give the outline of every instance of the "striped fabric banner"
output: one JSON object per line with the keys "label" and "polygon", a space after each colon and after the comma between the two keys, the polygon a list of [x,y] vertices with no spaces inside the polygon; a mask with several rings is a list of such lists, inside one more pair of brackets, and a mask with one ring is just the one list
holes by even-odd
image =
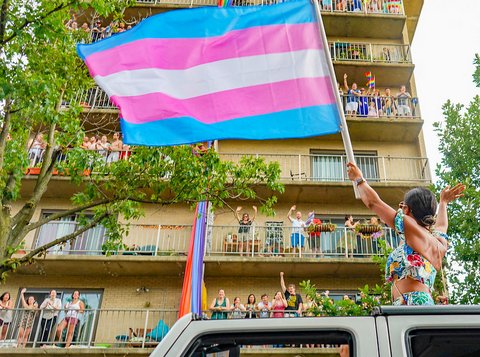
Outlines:
{"label": "striped fabric banner", "polygon": [[158,146],[183,144],[218,139],[249,139],[256,140],[309,137],[339,132],[340,119],[328,67],[329,57],[321,40],[313,6],[309,0],[300,0],[269,6],[249,6],[220,8],[210,7],[173,11],[150,17],[130,30],[90,45],[78,45],[78,51],[96,82],[119,108],[125,144]]}

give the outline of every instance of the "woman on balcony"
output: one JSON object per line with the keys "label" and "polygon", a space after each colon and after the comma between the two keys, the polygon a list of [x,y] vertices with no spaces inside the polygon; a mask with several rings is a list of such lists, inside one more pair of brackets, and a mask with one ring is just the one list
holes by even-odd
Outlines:
{"label": "woman on balcony", "polygon": [[241,219],[239,214],[243,207],[240,206],[236,208],[235,215],[239,223],[238,236],[238,249],[241,256],[243,256],[244,248],[244,241],[245,243],[247,256],[249,252],[249,247],[252,246],[253,248],[254,241],[253,243],[254,238],[250,235],[250,229],[256,217],[257,211],[257,206],[252,206],[254,213],[253,218],[252,216],[251,220],[248,213],[243,213]]}
{"label": "woman on balcony", "polygon": [[34,296],[30,296],[25,300],[24,295],[27,289],[23,288],[20,295],[22,307],[23,309],[18,327],[18,336],[17,347],[26,347],[32,328],[35,318],[36,312],[38,305],[35,300]]}
{"label": "woman on balcony", "polygon": [[414,188],[406,193],[401,207],[397,212],[381,200],[377,193],[371,188],[363,177],[361,170],[353,163],[347,163],[348,176],[356,185],[362,200],[366,206],[378,215],[382,221],[395,230],[400,239],[400,244],[388,257],[385,276],[387,281],[392,283],[392,297],[394,305],[434,305],[432,292],[436,274],[442,267],[442,261],[447,251],[448,237],[446,233],[448,228],[447,205],[452,201],[462,196],[465,188],[464,184],[458,184],[453,187],[448,186],[443,189],[440,195],[440,201],[438,205],[433,193],[427,189],[422,187]]}
{"label": "woman on balcony", "polygon": [[221,288],[218,292],[218,296],[212,302],[210,306],[210,310],[212,311],[211,319],[213,320],[222,319],[227,319],[228,317],[228,312],[231,308],[229,300],[225,295],[225,291]]}
{"label": "woman on balcony", "polygon": [[57,338],[59,341],[62,339],[62,335],[65,328],[67,328],[66,341],[65,347],[67,348],[70,347],[73,337],[75,329],[79,321],[80,315],[84,313],[85,307],[84,303],[80,299],[80,295],[79,291],[73,291],[71,298],[72,300],[65,305],[66,314],[64,319],[60,323],[57,328]]}

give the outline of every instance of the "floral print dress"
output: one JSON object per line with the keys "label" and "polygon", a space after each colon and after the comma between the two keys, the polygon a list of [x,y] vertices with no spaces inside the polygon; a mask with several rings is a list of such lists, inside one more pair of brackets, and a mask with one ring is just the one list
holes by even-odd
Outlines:
{"label": "floral print dress", "polygon": [[[387,282],[391,282],[409,277],[424,284],[432,291],[437,272],[433,265],[425,258],[417,252],[415,251],[406,243],[404,233],[404,214],[402,210],[398,210],[394,220],[395,232],[400,239],[400,243],[398,247],[389,254],[386,265],[385,278]],[[431,234],[448,239],[448,236],[444,233],[435,231]],[[419,300],[417,304],[423,304]]]}

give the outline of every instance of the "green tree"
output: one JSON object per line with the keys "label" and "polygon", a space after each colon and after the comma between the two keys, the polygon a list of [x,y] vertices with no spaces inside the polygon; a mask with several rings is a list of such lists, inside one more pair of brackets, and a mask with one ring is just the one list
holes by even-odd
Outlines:
{"label": "green tree", "polygon": [[[133,4],[133,0],[40,0],[36,1],[4,0],[0,2],[0,247],[0,276],[3,281],[8,272],[42,254],[53,245],[65,243],[98,224],[106,226],[109,236],[108,246],[119,247],[126,228],[117,224],[119,215],[130,221],[141,216],[141,205],[145,203],[168,205],[180,202],[193,204],[201,200],[208,200],[216,207],[223,206],[231,199],[247,199],[259,201],[264,213],[272,213],[272,207],[276,200],[274,196],[262,198],[257,196],[252,186],[262,183],[272,192],[284,190],[278,182],[280,171],[278,163],[267,164],[261,159],[246,157],[237,164],[222,161],[212,149],[201,153],[192,152],[191,146],[156,148],[136,147],[129,160],[121,160],[107,165],[97,152],[81,150],[79,146],[91,122],[85,122],[80,104],[70,100],[78,90],[86,90],[94,85],[86,69],[76,53],[76,43],[88,40],[88,34],[82,31],[73,31],[64,26],[74,13],[79,21],[88,21],[96,18],[120,19],[125,8]],[[79,214],[81,218],[79,228],[74,232],[32,251],[20,258],[12,258],[12,254],[21,247],[26,235],[43,225],[71,214]],[[32,221],[33,216],[49,185],[55,185],[55,171],[68,177],[78,186],[78,192],[72,196],[72,209]],[[45,135],[46,147],[34,186],[25,197],[21,197],[25,174],[29,165],[29,141],[39,133]],[[92,169],[88,176],[84,174],[87,167]],[[68,161],[61,158],[68,152]]]}
{"label": "green tree", "polygon": [[[449,234],[451,238],[451,247],[449,256],[448,275],[450,286],[452,290],[452,301],[456,303],[469,304],[480,304],[480,142],[479,138],[480,130],[480,98],[477,94],[467,107],[447,101],[443,107],[444,121],[435,123],[435,129],[440,139],[439,151],[442,155],[441,163],[437,166],[436,171],[439,178],[436,187],[438,191],[446,184],[452,185],[459,181],[466,184],[465,196],[462,200],[453,202],[448,206],[449,220]],[[475,85],[480,88],[480,57],[477,53],[474,60],[476,67],[473,77]]]}

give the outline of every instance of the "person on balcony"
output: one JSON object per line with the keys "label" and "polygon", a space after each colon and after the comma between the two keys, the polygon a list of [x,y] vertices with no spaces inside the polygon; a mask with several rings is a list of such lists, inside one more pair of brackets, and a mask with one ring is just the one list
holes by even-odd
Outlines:
{"label": "person on balcony", "polygon": [[283,318],[284,316],[284,311],[285,309],[288,305],[286,300],[282,292],[283,291],[277,291],[274,296],[274,298],[271,303],[272,309],[272,316],[270,317],[277,318]]}
{"label": "person on balcony", "polygon": [[389,116],[393,116],[396,114],[395,105],[395,100],[393,96],[392,97],[390,88],[386,88],[385,93],[384,102],[385,104],[383,109],[386,116],[391,117]]}
{"label": "person on balcony", "polygon": [[256,217],[257,211],[257,206],[252,206],[254,213],[253,217],[251,219],[248,213],[243,213],[241,218],[240,216],[240,212],[243,208],[240,206],[238,206],[235,211],[235,215],[239,223],[238,236],[238,249],[241,256],[243,256],[244,248],[244,241],[246,246],[245,250],[248,256],[250,245],[253,247],[254,241],[253,243],[253,238],[250,233],[250,229]]}
{"label": "person on balcony", "polygon": [[0,340],[5,340],[9,327],[12,322],[13,318],[13,302],[11,301],[10,292],[4,292],[0,297],[0,326],[1,330],[0,335]]}
{"label": "person on balcony", "polygon": [[394,305],[434,305],[432,294],[433,286],[437,271],[442,269],[442,261],[446,253],[448,245],[448,237],[446,233],[448,227],[447,204],[462,196],[465,188],[464,184],[458,184],[453,187],[447,186],[441,191],[438,205],[434,194],[428,189],[421,187],[414,188],[406,193],[400,209],[396,211],[385,203],[364,179],[361,171],[355,164],[350,162],[347,166],[348,177],[356,184],[361,198],[365,205],[379,216],[389,227],[393,228],[401,240],[399,246],[391,252],[387,260],[385,275],[386,281],[392,283],[392,297]]}
{"label": "person on balcony", "polygon": [[362,88],[361,87],[360,92],[358,111],[359,116],[366,117],[368,114],[369,109],[368,98],[369,100],[368,94],[365,89],[366,88]]}
{"label": "person on balcony", "polygon": [[[321,249],[321,232],[316,230],[310,231],[309,229],[308,238],[308,244],[310,248],[313,257],[323,257],[323,253]],[[318,218],[313,218],[310,224],[316,226],[322,225],[322,221]]]}
{"label": "person on balcony", "polygon": [[107,158],[107,163],[118,161],[120,158],[120,154],[123,149],[123,143],[121,139],[120,138],[120,133],[116,132],[113,135],[113,140],[109,148],[110,152],[110,153]]}
{"label": "person on balcony", "polygon": [[261,297],[261,301],[257,304],[258,317],[261,318],[268,318],[270,317],[270,313],[272,309],[272,304],[269,300],[267,294],[263,294]]}
{"label": "person on balcony", "polygon": [[247,299],[247,304],[245,305],[246,311],[245,319],[246,318],[256,318],[256,298],[254,294],[249,294],[248,298]]}
{"label": "person on balcony", "polygon": [[230,318],[233,319],[240,319],[244,318],[246,313],[246,309],[244,305],[242,303],[241,305],[240,299],[239,297],[235,297],[231,309],[231,313]]}
{"label": "person on balcony", "polygon": [[99,149],[99,154],[106,158],[104,159],[108,161],[108,157],[111,144],[109,143],[106,135],[104,135],[100,138],[102,139],[97,143],[98,151]]}
{"label": "person on balcony", "polygon": [[87,150],[89,149],[90,144],[90,140],[88,136],[84,136],[83,140],[82,141],[82,145],[81,143],[80,148]]}
{"label": "person on balcony", "polygon": [[287,306],[285,309],[285,317],[298,317],[302,315],[303,307],[303,302],[302,298],[300,294],[296,293],[296,288],[295,284],[289,284],[287,289],[285,284],[284,277],[284,272],[280,272],[280,283],[283,292],[284,290],[285,299],[287,302]]}
{"label": "person on balcony", "polygon": [[[374,103],[374,107],[377,114],[376,116],[382,116],[383,114],[383,110],[382,99],[381,95],[380,90],[376,89],[374,89],[372,94],[371,95],[370,101]],[[370,105],[369,107],[369,112],[368,116],[372,116],[370,114]]]}
{"label": "person on balcony", "polygon": [[71,301],[66,304],[65,307],[66,312],[65,317],[59,324],[57,327],[57,340],[61,342],[63,332],[67,327],[66,342],[65,347],[68,348],[71,344],[73,339],[74,333],[76,327],[79,322],[80,315],[84,313],[85,307],[84,303],[80,299],[80,291],[74,291],[71,296]]}
{"label": "person on balcony", "polygon": [[411,116],[410,102],[412,97],[411,97],[410,93],[406,91],[406,86],[402,85],[400,89],[400,91],[396,98],[397,98],[398,111],[397,114],[399,116]]}
{"label": "person on balcony", "polygon": [[228,317],[228,310],[229,312],[231,307],[230,304],[229,299],[225,296],[225,292],[223,289],[219,289],[217,298],[215,298],[212,302],[210,306],[210,310],[212,311],[211,319],[213,320],[222,319],[227,319]]}
{"label": "person on balcony", "polygon": [[44,343],[48,342],[52,329],[56,326],[56,322],[60,311],[62,307],[61,299],[57,298],[57,294],[56,290],[51,290],[49,296],[44,300],[40,306],[40,309],[43,310],[41,321],[40,336],[40,342]]}
{"label": "person on balcony", "polygon": [[361,94],[360,90],[357,89],[357,85],[354,81],[351,88],[349,88],[347,80],[348,76],[345,72],[344,77],[344,88],[347,93],[347,97],[346,101],[347,101],[345,109],[347,115],[356,115],[356,114],[358,110],[358,102],[359,102],[358,98]]}
{"label": "person on balcony", "polygon": [[42,133],[38,133],[35,138],[35,139],[30,141],[29,148],[29,158],[31,162],[29,167],[34,167],[42,161],[43,154],[47,144]]}
{"label": "person on balcony", "polygon": [[[292,224],[291,242],[291,246],[294,251],[298,248],[303,250],[305,240],[304,231],[306,227],[305,221],[302,220],[302,213],[296,210],[296,205],[293,205],[290,209],[287,215],[288,218]],[[294,219],[292,216],[293,211],[296,211],[295,217]]]}
{"label": "person on balcony", "polygon": [[26,300],[24,295],[27,290],[26,288],[22,288],[20,295],[21,301],[21,305],[24,310],[21,312],[21,316],[20,321],[18,327],[18,336],[17,347],[26,347],[27,342],[28,342],[33,325],[36,316],[36,312],[38,305],[35,300],[34,296],[29,296]]}

